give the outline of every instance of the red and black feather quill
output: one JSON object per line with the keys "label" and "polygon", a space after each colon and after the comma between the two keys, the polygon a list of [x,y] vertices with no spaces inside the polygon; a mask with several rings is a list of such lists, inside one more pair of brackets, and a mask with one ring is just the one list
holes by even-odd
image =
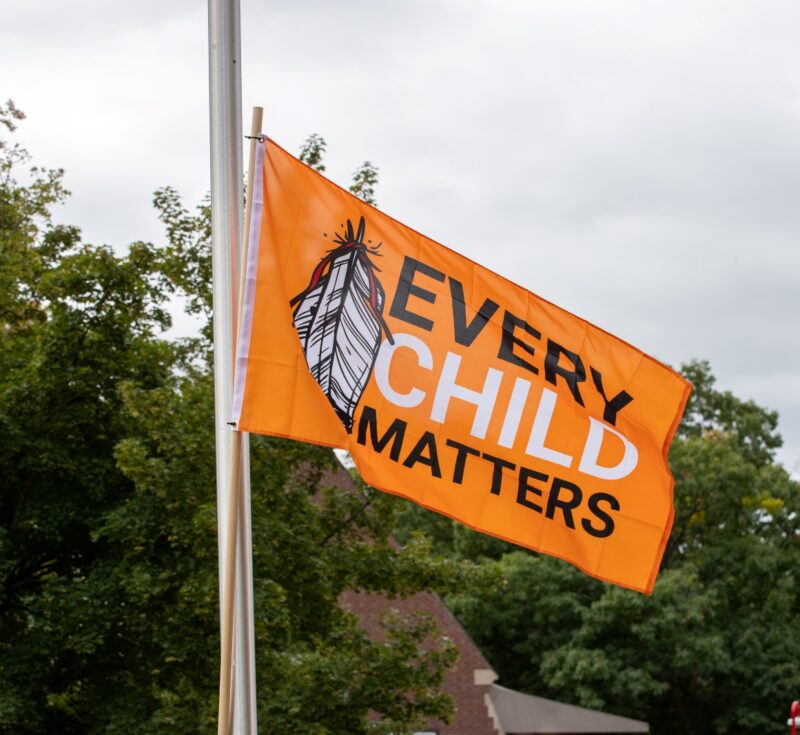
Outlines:
{"label": "red and black feather quill", "polygon": [[369,255],[378,255],[379,246],[369,247],[364,243],[365,219],[361,217],[356,231],[350,219],[334,241],[338,245],[324,256],[314,270],[307,288],[290,300],[293,311],[293,319],[309,369],[327,397],[348,432],[352,431],[354,412],[372,372],[383,334],[393,343],[391,332],[383,317],[384,291],[376,275],[377,269]]}

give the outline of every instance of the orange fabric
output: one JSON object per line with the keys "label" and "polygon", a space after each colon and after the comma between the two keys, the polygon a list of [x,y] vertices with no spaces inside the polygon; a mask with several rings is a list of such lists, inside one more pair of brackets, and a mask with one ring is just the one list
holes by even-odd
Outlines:
{"label": "orange fabric", "polygon": [[[673,521],[672,479],[665,457],[692,387],[681,376],[628,344],[429,239],[355,198],[268,141],[263,175],[264,205],[258,241],[257,269],[249,273],[252,326],[240,343],[238,380],[244,392],[237,426],[244,431],[276,435],[349,450],[365,481],[496,537],[567,560],[594,577],[647,593],[651,592]],[[331,374],[359,395],[350,420],[339,410]],[[364,379],[356,366],[374,360]]]}

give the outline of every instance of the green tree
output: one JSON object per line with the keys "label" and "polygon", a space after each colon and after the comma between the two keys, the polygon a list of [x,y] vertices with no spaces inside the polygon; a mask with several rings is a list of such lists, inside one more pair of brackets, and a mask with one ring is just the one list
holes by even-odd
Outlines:
{"label": "green tree", "polygon": [[[0,726],[5,732],[72,731],[64,716],[89,676],[80,654],[102,630],[87,628],[82,615],[88,608],[88,574],[106,549],[93,535],[104,517],[133,487],[114,462],[114,446],[128,432],[119,386],[126,381],[146,388],[161,384],[169,373],[173,348],[150,337],[170,322],[162,306],[166,293],[153,248],[136,242],[125,258],[116,257],[110,249],[82,244],[77,229],[51,224],[49,208],[64,198],[60,171],[27,168],[28,183],[18,183],[17,171],[28,164],[27,154],[17,145],[4,144],[0,150],[0,245],[3,292],[0,362],[0,471],[3,480],[0,501],[0,571],[3,583],[0,593],[0,674],[3,684],[0,696]],[[9,102],[1,114],[8,131],[21,116]]]}
{"label": "green tree", "polygon": [[[218,609],[210,323],[196,339],[172,345],[161,337],[170,322],[165,299],[180,292],[194,313],[210,318],[209,209],[206,201],[191,215],[172,189],[161,190],[154,201],[168,233],[165,247],[136,242],[123,254],[81,242],[78,229],[53,225],[48,213],[65,195],[59,170],[19,170],[29,162],[23,149],[4,142],[0,148],[0,247],[1,267],[0,443],[0,731],[19,733],[208,732],[216,716]],[[464,581],[464,566],[432,557],[425,541],[412,539],[401,551],[388,541],[396,505],[366,486],[344,487],[329,451],[262,437],[253,446],[253,523],[260,718],[265,731],[327,733],[405,732],[425,715],[446,717],[450,705],[437,686],[454,655],[451,644],[437,636],[429,620],[388,620],[386,645],[369,640],[337,602],[343,589],[381,590],[395,595]],[[10,103],[0,110],[2,125],[10,133],[22,115]]]}
{"label": "green tree", "polygon": [[349,189],[352,193],[370,205],[377,207],[377,201],[375,197],[375,191],[378,181],[378,168],[373,165],[370,161],[366,161],[353,173],[353,182]]}
{"label": "green tree", "polygon": [[324,154],[327,148],[326,141],[317,133],[311,135],[303,142],[298,159],[322,174],[326,169],[323,160]]}

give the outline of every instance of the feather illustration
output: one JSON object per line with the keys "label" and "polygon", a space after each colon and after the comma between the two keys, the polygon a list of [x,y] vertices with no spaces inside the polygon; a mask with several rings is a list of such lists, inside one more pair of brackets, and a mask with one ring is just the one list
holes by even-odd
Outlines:
{"label": "feather illustration", "polygon": [[365,221],[361,216],[356,231],[349,219],[343,232],[333,240],[338,246],[327,253],[316,267],[306,289],[290,300],[293,310],[293,322],[298,334],[309,370],[326,395],[348,433],[352,431],[354,412],[372,372],[383,332],[392,345],[394,340],[383,316],[384,292],[376,274],[379,270],[370,259],[370,255],[379,255],[378,247],[367,246],[364,241]]}

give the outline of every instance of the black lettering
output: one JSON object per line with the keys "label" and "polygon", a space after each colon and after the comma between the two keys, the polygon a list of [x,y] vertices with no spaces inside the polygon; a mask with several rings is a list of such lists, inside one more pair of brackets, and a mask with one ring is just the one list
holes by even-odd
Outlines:
{"label": "black lettering", "polygon": [[543,513],[543,508],[527,498],[527,493],[533,493],[541,498],[543,494],[542,490],[530,484],[529,480],[534,479],[544,483],[550,478],[546,474],[521,466],[519,474],[517,495],[516,502],[539,513]]}
{"label": "black lettering", "polygon": [[412,312],[407,309],[409,297],[414,296],[432,304],[436,298],[436,294],[413,283],[414,275],[418,271],[442,283],[445,278],[445,274],[425,264],[407,256],[404,260],[395,294],[390,311],[391,316],[431,332],[433,325],[431,320]]}
{"label": "black lettering", "polygon": [[514,329],[521,328],[536,339],[541,339],[541,333],[526,322],[505,310],[500,347],[498,353],[498,357],[513,364],[531,371],[535,374],[539,372],[538,368],[514,353],[514,345],[520,346],[528,354],[533,356],[535,351],[531,345],[514,336]]}
{"label": "black lettering", "polygon": [[512,471],[516,468],[515,464],[501,458],[495,457],[484,452],[481,457],[493,463],[493,467],[492,484],[490,492],[495,495],[499,495],[501,491],[502,479],[502,472],[504,468]]}
{"label": "black lettering", "polygon": [[457,452],[452,481],[457,484],[462,484],[467,455],[480,456],[480,452],[477,450],[454,440],[446,439],[446,445],[455,448]]}
{"label": "black lettering", "polygon": [[[404,462],[403,466],[411,468],[418,463],[430,466],[432,477],[441,478],[441,471],[438,456],[438,452],[435,441],[435,435],[427,430],[421,437]],[[428,452],[427,454],[422,453],[427,448]]]}
{"label": "black lettering", "polygon": [[598,519],[603,522],[603,526],[599,528],[595,528],[586,518],[581,521],[582,528],[592,536],[599,538],[605,538],[609,536],[613,533],[615,526],[615,522],[612,516],[607,512],[598,506],[600,502],[607,502],[611,510],[620,511],[620,505],[616,497],[606,493],[595,493],[589,497],[588,503],[588,507],[591,513]]}
{"label": "black lettering", "polygon": [[[547,519],[553,519],[557,508],[561,509],[566,524],[569,528],[574,529],[575,525],[573,518],[572,511],[579,506],[583,498],[583,494],[580,488],[576,485],[560,478],[554,477],[548,497],[546,515]],[[571,493],[571,497],[568,501],[561,498],[561,491],[565,489]]]}
{"label": "black lettering", "polygon": [[592,366],[590,369],[594,384],[603,399],[605,403],[603,418],[608,424],[615,425],[617,413],[630,403],[634,398],[624,390],[619,393],[609,401],[603,388],[602,377],[601,373]]}
{"label": "black lettering", "polygon": [[[561,346],[552,340],[548,339],[547,344],[547,355],[545,359],[545,380],[556,386],[556,377],[561,376],[567,383],[575,400],[579,405],[585,406],[578,386],[579,382],[585,381],[586,373],[581,359],[579,355]],[[570,370],[558,363],[562,353],[573,363],[574,370]]]}
{"label": "black lettering", "polygon": [[449,282],[451,295],[454,327],[454,336],[457,343],[469,347],[499,307],[498,304],[487,298],[482,305],[470,324],[466,324],[466,309],[463,286],[458,280],[449,277]]}
{"label": "black lettering", "polygon": [[361,444],[366,446],[366,436],[368,427],[373,449],[380,454],[391,440],[392,444],[389,455],[393,461],[399,461],[400,453],[407,424],[400,419],[395,419],[380,439],[378,438],[377,417],[375,409],[365,406],[360,417],[358,427],[357,443]]}

